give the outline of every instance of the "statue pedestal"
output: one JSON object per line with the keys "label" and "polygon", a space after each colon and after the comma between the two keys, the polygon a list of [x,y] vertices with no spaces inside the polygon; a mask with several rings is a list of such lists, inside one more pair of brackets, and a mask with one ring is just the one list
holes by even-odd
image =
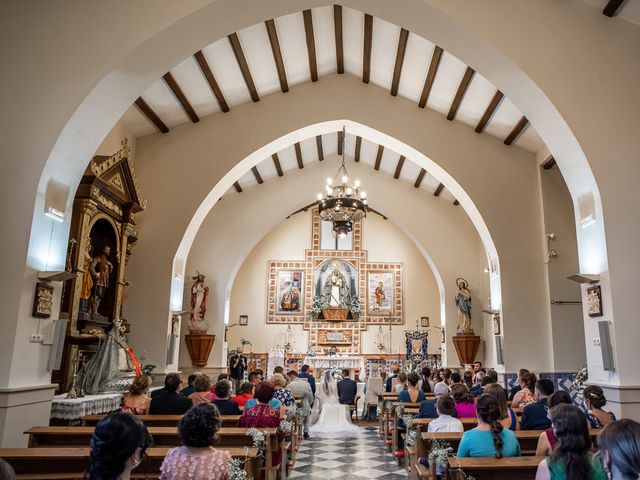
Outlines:
{"label": "statue pedestal", "polygon": [[473,363],[480,344],[480,336],[472,334],[453,335],[453,342],[461,364],[469,364]]}
{"label": "statue pedestal", "polygon": [[192,365],[200,367],[207,365],[209,356],[215,341],[216,336],[211,334],[201,333],[194,333],[196,332],[185,335],[185,340],[190,357],[192,361]]}
{"label": "statue pedestal", "polygon": [[331,321],[343,321],[347,320],[349,313],[349,309],[340,307],[326,307],[322,308],[322,312],[324,320]]}

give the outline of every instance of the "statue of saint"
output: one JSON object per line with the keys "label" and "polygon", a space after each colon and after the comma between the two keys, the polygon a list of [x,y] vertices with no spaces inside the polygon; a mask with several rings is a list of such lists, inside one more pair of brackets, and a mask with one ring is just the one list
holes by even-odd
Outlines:
{"label": "statue of saint", "polygon": [[466,280],[462,278],[456,279],[456,284],[459,290],[455,298],[458,309],[458,320],[459,324],[457,328],[458,332],[472,332],[471,323],[471,294]]}
{"label": "statue of saint", "polygon": [[100,316],[98,310],[100,303],[106,292],[109,286],[109,277],[113,270],[113,265],[108,259],[110,252],[110,246],[105,246],[102,253],[92,259],[89,269],[95,285],[92,302],[91,303],[91,318],[93,318],[97,315]]}
{"label": "statue of saint", "polygon": [[209,288],[204,284],[205,276],[197,271],[196,276],[192,277],[194,281],[191,288],[191,316],[189,322],[189,330],[196,331],[206,332],[208,328],[208,324],[205,320],[206,308],[206,298],[208,294]]}
{"label": "statue of saint", "polygon": [[326,306],[349,308],[350,304],[350,291],[344,276],[337,265],[334,265],[332,273],[328,276],[323,289],[321,298],[322,304]]}

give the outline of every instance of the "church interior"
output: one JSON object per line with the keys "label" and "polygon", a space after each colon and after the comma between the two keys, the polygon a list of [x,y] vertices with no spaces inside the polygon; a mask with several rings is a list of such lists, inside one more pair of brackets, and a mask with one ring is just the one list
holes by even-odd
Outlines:
{"label": "church interior", "polygon": [[[561,392],[590,429],[600,468],[610,478],[640,478],[640,459],[621,467],[607,445],[623,444],[640,454],[640,380],[635,268],[640,268],[637,184],[640,180],[639,150],[640,4],[639,0],[485,1],[442,0],[242,1],[37,2],[12,0],[3,4],[3,147],[1,259],[5,269],[0,296],[4,310],[0,342],[0,459],[25,478],[129,478],[189,478],[166,473],[171,456],[190,447],[182,428],[199,405],[171,420],[127,401],[144,378],[141,399],[178,391],[211,392],[219,426],[217,450],[229,451],[229,475],[196,478],[591,478],[562,470],[563,477],[548,476],[562,461],[562,454],[541,454],[538,436],[568,412],[546,401]],[[141,467],[125,462],[114,477],[97,475],[95,453],[101,423],[116,411],[132,413],[153,438]],[[518,455],[509,455],[506,439],[484,465],[463,456],[466,430],[498,428],[481,413],[491,393],[489,378],[508,396]],[[435,433],[450,442],[448,453],[428,423],[442,414],[467,374],[475,408],[472,420],[459,415],[465,433]],[[282,403],[282,419],[258,441],[245,427],[273,427],[248,423],[247,412],[265,406],[259,394],[268,387]],[[232,419],[217,402],[241,393],[247,383],[258,404]],[[520,388],[545,407],[545,428],[523,428],[532,417]],[[314,386],[308,412],[294,385],[284,395],[282,381]],[[333,407],[348,426],[318,429]],[[354,379],[353,395],[343,402],[344,380]],[[295,397],[294,413],[285,413],[283,396]],[[423,418],[424,403],[432,401],[434,417]],[[635,442],[620,437],[635,430]],[[181,386],[169,386],[176,372]]]}

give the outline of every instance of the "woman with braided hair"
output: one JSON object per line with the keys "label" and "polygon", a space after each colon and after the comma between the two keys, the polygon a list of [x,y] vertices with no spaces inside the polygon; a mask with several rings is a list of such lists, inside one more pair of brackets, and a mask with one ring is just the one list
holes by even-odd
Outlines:
{"label": "woman with braided hair", "polygon": [[478,423],[478,427],[464,433],[457,452],[457,457],[493,457],[498,458],[520,456],[520,447],[514,432],[504,428],[500,422],[501,414],[497,400],[491,394],[483,394],[478,397],[476,405]]}
{"label": "woman with braided hair", "polygon": [[549,411],[555,436],[559,442],[550,455],[539,464],[536,475],[536,480],[606,480],[607,478],[600,459],[591,453],[592,442],[587,421],[584,414],[578,407],[563,403],[555,406]]}
{"label": "woman with braided hair", "polygon": [[90,442],[91,450],[89,468],[85,475],[86,480],[129,480],[132,470],[141,463],[145,457],[145,453],[151,442],[151,436],[146,427],[138,418],[128,413],[114,413],[102,419],[96,426]]}

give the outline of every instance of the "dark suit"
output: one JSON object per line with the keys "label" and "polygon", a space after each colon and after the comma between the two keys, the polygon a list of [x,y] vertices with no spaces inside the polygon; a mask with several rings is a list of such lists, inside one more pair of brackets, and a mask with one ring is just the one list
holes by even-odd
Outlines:
{"label": "dark suit", "polygon": [[419,411],[416,418],[437,418],[438,416],[436,409],[436,400],[426,400],[421,402]]}
{"label": "dark suit", "polygon": [[339,402],[342,404],[353,404],[357,393],[357,383],[353,380],[349,378],[345,378],[337,383],[338,394],[339,398]]}
{"label": "dark suit", "polygon": [[166,388],[163,387],[163,388],[155,390],[150,393],[150,398],[152,399],[157,397],[158,396],[166,394],[167,392]]}
{"label": "dark suit", "polygon": [[306,372],[302,372],[298,374],[298,378],[305,378],[307,379],[312,391],[312,392],[315,397],[316,389],[315,379],[313,376]]}
{"label": "dark suit", "polygon": [[238,404],[232,401],[233,400],[213,400],[211,403],[217,407],[221,415],[241,415],[242,413],[239,408]]}
{"label": "dark suit", "polygon": [[477,397],[483,394],[484,392],[484,387],[480,385],[474,385],[470,390],[470,394],[475,397]]}
{"label": "dark suit", "polygon": [[195,392],[195,387],[191,385],[189,385],[182,390],[181,389],[180,394],[186,397],[189,397],[191,394]]}
{"label": "dark suit", "polygon": [[192,400],[175,392],[168,392],[163,389],[164,393],[153,396],[150,403],[149,414],[152,415],[179,415],[183,414],[193,406]]}
{"label": "dark suit", "polygon": [[551,422],[547,416],[547,398],[545,397],[536,402],[526,406],[523,409],[521,421],[521,430],[544,430],[551,427]]}
{"label": "dark suit", "polygon": [[398,377],[397,373],[386,379],[385,387],[385,391],[387,392],[391,392],[392,388],[392,381],[393,379]]}

